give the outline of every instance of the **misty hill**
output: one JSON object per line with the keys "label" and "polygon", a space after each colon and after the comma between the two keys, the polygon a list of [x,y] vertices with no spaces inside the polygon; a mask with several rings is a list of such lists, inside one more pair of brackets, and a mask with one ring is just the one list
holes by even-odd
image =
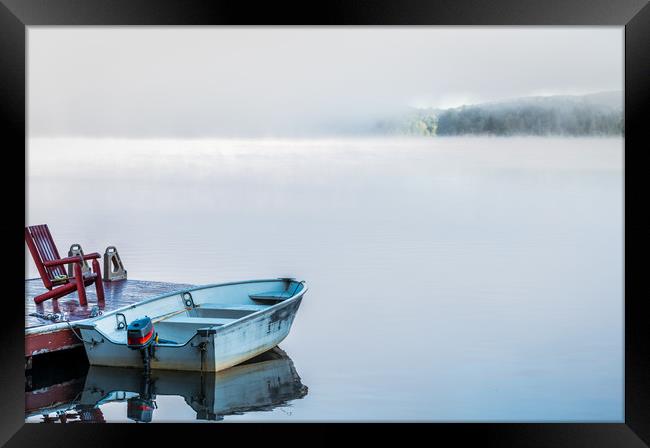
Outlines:
{"label": "misty hill", "polygon": [[624,131],[622,100],[622,92],[603,92],[587,95],[567,95],[528,97],[505,101],[463,106],[444,110],[436,109],[418,109],[412,110],[399,119],[385,120],[377,124],[376,129],[381,132],[415,135],[435,135],[442,136],[465,135],[496,135],[500,136],[521,135],[555,135],[576,136],[599,135],[621,135]]}

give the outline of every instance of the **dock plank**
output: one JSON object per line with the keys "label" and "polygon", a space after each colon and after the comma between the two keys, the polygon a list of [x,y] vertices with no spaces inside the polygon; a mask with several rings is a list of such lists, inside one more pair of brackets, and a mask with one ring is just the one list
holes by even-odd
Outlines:
{"label": "dock plank", "polygon": [[[88,304],[84,306],[80,306],[76,292],[55,300],[50,300],[37,305],[32,298],[46,291],[40,279],[30,279],[25,281],[25,328],[32,328],[51,324],[52,321],[28,315],[35,312],[44,314],[53,313],[67,313],[70,322],[89,318],[92,307],[98,305],[94,284],[86,288]],[[145,299],[167,293],[192,287],[196,285],[164,282],[136,280],[129,279],[113,282],[104,282],[105,298],[105,303],[101,310],[108,312],[124,306],[139,302]]]}

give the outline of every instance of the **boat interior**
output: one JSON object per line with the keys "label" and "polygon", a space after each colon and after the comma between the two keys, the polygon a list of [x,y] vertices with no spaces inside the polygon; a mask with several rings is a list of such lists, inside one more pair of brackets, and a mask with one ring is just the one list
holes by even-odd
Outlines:
{"label": "boat interior", "polygon": [[246,316],[265,309],[271,306],[271,304],[257,305],[253,304],[249,305],[235,305],[215,304],[210,303],[203,304],[196,308],[188,310],[184,310],[178,314],[158,321],[154,321],[155,329],[159,336],[161,344],[167,342],[173,344],[182,343],[192,338],[196,333],[198,329],[223,326]]}

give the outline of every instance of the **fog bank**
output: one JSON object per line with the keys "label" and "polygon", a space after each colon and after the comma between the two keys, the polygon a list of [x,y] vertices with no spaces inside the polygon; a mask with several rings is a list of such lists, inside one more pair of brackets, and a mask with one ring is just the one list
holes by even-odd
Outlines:
{"label": "fog bank", "polygon": [[414,108],[442,108],[532,95],[579,94],[623,88],[623,27],[285,27],[200,27],[190,28],[168,27],[28,27],[28,115],[30,136],[152,137],[261,136],[296,136],[348,134],[367,131],[377,120]]}

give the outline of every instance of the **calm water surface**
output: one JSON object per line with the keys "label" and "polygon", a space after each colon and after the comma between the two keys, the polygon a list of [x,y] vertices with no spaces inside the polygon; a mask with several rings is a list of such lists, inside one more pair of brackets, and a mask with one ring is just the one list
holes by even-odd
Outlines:
{"label": "calm water surface", "polygon": [[[28,150],[28,224],[49,223],[61,251],[78,242],[87,251],[99,251],[116,244],[131,278],[200,284],[259,278],[289,276],[307,280],[309,289],[288,337],[280,346],[286,353],[280,366],[259,368],[257,376],[236,371],[224,374],[236,385],[225,398],[204,406],[226,412],[230,403],[247,405],[223,416],[223,421],[358,420],[493,421],[623,421],[623,139],[504,138],[352,139],[301,140],[186,140],[30,139]],[[186,390],[200,381],[168,383],[156,396],[152,421],[202,421]],[[106,421],[130,421],[128,398],[138,396],[125,385],[111,386],[124,393],[98,404]],[[301,384],[274,403],[268,396],[297,381]],[[229,381],[218,378],[198,390],[220,391]],[[261,402],[252,396],[262,382],[268,386]],[[111,375],[92,373],[92,381],[110,381]],[[37,276],[30,257],[26,275]],[[285,374],[271,381],[276,367]],[[38,414],[28,421],[43,421]]]}

